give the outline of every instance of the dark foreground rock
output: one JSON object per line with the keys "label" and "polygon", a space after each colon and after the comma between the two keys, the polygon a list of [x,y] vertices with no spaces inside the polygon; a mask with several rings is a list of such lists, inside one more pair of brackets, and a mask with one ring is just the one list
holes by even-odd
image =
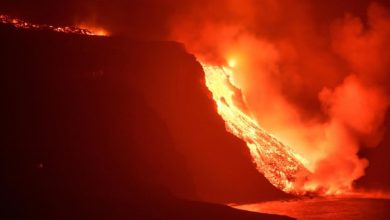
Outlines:
{"label": "dark foreground rock", "polygon": [[259,175],[250,161],[244,143],[225,132],[223,124],[216,113],[212,102],[207,96],[207,91],[202,84],[202,71],[196,60],[179,45],[171,42],[138,42],[117,38],[101,38],[36,31],[16,30],[8,25],[0,25],[1,40],[0,83],[2,137],[0,141],[1,185],[0,191],[5,210],[4,215],[10,219],[277,219],[285,218],[272,215],[264,215],[237,210],[225,206],[180,199],[178,197],[194,200],[198,199],[219,202],[269,199],[284,197]]}

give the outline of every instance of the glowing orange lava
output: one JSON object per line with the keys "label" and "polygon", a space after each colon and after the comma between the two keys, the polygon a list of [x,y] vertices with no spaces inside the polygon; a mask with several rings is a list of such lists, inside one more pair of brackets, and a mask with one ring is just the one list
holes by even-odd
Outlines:
{"label": "glowing orange lava", "polygon": [[[248,147],[259,172],[260,172],[276,187],[286,192],[296,194],[304,194],[308,191],[300,187],[303,183],[305,178],[310,175],[310,171],[304,166],[307,162],[305,159],[261,128],[255,120],[245,113],[237,106],[233,97],[235,95],[231,88],[234,87],[230,81],[230,77],[233,73],[232,69],[227,67],[211,66],[202,64],[205,73],[206,85],[212,93],[214,101],[216,102],[218,113],[225,121],[227,130],[236,136],[245,141]],[[228,65],[233,66],[230,62]]]}
{"label": "glowing orange lava", "polygon": [[101,36],[107,36],[108,32],[101,28],[94,28],[88,27],[88,29],[83,27],[85,27],[86,26],[76,27],[69,26],[61,27],[57,27],[52,25],[42,24],[33,24],[16,18],[12,18],[6,15],[0,15],[0,23],[8,24],[12,24],[14,27],[19,28],[25,29],[42,30],[49,30],[62,33],[69,33],[86,35]]}

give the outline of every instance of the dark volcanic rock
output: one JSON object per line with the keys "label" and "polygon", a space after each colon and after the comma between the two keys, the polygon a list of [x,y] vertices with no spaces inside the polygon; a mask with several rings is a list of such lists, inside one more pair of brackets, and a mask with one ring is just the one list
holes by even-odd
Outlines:
{"label": "dark volcanic rock", "polygon": [[201,68],[193,56],[189,55],[179,44],[171,42],[136,42],[119,38],[105,38],[62,34],[40,31],[17,30],[5,25],[0,25],[2,57],[0,63],[0,85],[2,133],[0,153],[1,161],[1,197],[6,201],[8,213],[16,219],[24,218],[65,219],[83,218],[110,219],[120,218],[189,219],[262,219],[271,217],[232,209],[228,207],[176,199],[173,195],[185,198],[224,202],[268,199],[283,196],[259,175],[250,161],[248,151],[242,142],[226,132],[206,89],[203,85]]}

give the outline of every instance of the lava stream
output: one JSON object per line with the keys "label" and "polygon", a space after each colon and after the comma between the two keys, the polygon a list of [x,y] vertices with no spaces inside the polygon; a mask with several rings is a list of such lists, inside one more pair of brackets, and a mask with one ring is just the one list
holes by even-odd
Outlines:
{"label": "lava stream", "polygon": [[227,67],[212,66],[202,63],[206,81],[206,85],[211,92],[214,100],[216,103],[218,112],[225,122],[227,130],[239,138],[245,141],[248,147],[259,172],[263,174],[274,186],[286,192],[296,194],[303,194],[307,193],[303,186],[306,178],[312,173],[304,166],[307,162],[305,159],[271,135],[259,126],[256,121],[239,108],[234,98],[237,94],[231,89],[235,87],[231,83],[229,76],[231,76],[233,70]]}
{"label": "lava stream", "polygon": [[[0,15],[0,23],[6,24],[10,24],[17,28],[25,29],[40,30],[48,30],[56,32],[65,33],[69,33],[85,35],[102,36],[106,36],[108,35],[107,31],[104,30],[100,28],[89,27],[81,28],[77,27],[69,26],[60,27],[51,25],[43,24],[34,24],[15,18],[5,15]],[[81,25],[84,26],[86,25]]]}

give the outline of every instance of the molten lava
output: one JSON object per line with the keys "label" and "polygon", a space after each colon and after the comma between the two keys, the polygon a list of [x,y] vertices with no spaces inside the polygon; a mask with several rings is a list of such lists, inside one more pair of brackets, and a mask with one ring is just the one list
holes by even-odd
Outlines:
{"label": "molten lava", "polygon": [[94,28],[88,27],[88,29],[84,28],[75,27],[69,26],[61,27],[57,27],[52,25],[42,24],[33,24],[16,18],[12,18],[6,15],[0,15],[0,23],[6,24],[10,24],[17,28],[27,29],[40,30],[48,30],[56,32],[65,33],[69,33],[85,35],[102,36],[107,36],[108,32],[100,28]]}
{"label": "molten lava", "polygon": [[307,162],[305,159],[261,128],[255,120],[238,107],[237,102],[234,98],[237,94],[231,89],[234,87],[230,80],[230,76],[233,74],[233,70],[227,67],[210,66],[202,63],[206,79],[206,85],[211,92],[214,100],[216,102],[218,113],[224,120],[226,124],[227,130],[239,138],[245,141],[248,147],[259,172],[260,172],[276,187],[286,192],[296,194],[305,194],[306,190],[300,188],[299,186],[305,178],[310,175],[310,171],[304,166]]}

